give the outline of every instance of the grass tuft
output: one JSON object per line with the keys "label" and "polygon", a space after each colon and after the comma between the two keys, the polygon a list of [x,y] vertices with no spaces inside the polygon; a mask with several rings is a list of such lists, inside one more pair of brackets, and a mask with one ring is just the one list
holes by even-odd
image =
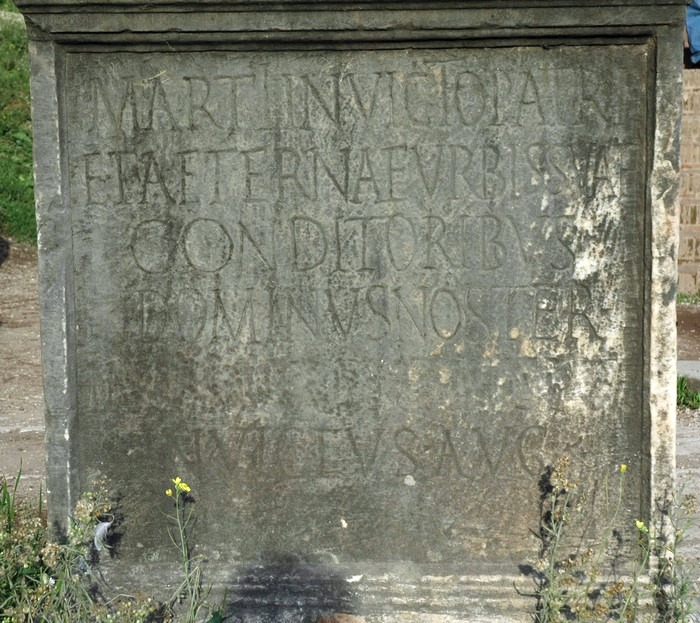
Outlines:
{"label": "grass tuft", "polygon": [[105,498],[106,491],[100,488],[96,492],[84,494],[77,504],[68,535],[59,541],[52,540],[46,525],[46,521],[40,493],[37,505],[15,495],[21,479],[19,473],[12,483],[0,475],[0,622],[5,623],[159,623],[169,620],[160,604],[145,596],[121,596],[109,601],[102,600],[98,574],[93,572],[92,561],[96,556],[94,541],[95,529],[110,511],[110,504]]}
{"label": "grass tuft", "polygon": [[683,377],[677,377],[677,406],[683,407],[687,407],[692,409],[696,409],[700,407],[700,392],[695,392],[690,389],[687,378]]}
{"label": "grass tuft", "polygon": [[174,500],[174,515],[168,515],[177,529],[168,529],[169,538],[179,551],[183,577],[171,599],[166,603],[160,603],[142,592],[132,595],[121,594],[108,599],[109,588],[99,570],[100,554],[115,546],[115,541],[109,533],[115,518],[105,482],[96,482],[93,491],[84,493],[76,504],[67,533],[56,540],[47,528],[41,493],[37,505],[16,495],[22,473],[11,481],[0,475],[0,623],[222,623],[231,617],[224,613],[224,600],[216,608],[207,602],[209,590],[202,591],[202,570],[199,557],[192,557],[191,533],[193,514],[190,486],[178,478],[172,480],[174,487],[166,493]]}
{"label": "grass tuft", "polygon": [[695,294],[681,293],[677,293],[676,300],[678,304],[693,305],[700,304],[700,292],[696,292]]}

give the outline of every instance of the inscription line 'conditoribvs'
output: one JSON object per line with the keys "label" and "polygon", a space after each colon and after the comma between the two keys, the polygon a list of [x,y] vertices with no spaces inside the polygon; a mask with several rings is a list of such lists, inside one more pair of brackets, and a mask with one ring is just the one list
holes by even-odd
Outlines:
{"label": "inscription line 'conditoribvs'", "polygon": [[412,269],[427,271],[466,269],[487,272],[500,270],[507,261],[526,267],[536,254],[546,247],[549,267],[556,271],[565,271],[573,267],[574,253],[567,238],[571,225],[570,217],[541,218],[541,230],[533,231],[520,225],[513,216],[492,214],[412,217],[397,213],[386,216],[336,218],[333,224],[326,224],[312,218],[298,215],[277,226],[272,222],[261,230],[243,222],[227,224],[208,218],[197,218],[181,225],[162,219],[145,220],[135,227],[131,236],[130,249],[135,262],[145,273],[162,273],[176,270],[176,261],[182,260],[196,272],[217,273],[233,263],[239,278],[246,273],[274,273],[280,265],[299,274],[321,269],[328,274],[354,272],[360,273],[403,272]]}

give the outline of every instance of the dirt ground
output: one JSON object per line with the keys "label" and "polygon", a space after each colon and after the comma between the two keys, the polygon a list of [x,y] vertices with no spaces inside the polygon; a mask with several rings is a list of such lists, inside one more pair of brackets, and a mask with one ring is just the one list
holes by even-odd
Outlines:
{"label": "dirt ground", "polygon": [[21,466],[23,488],[29,492],[37,492],[45,477],[43,449],[44,437],[43,414],[43,398],[41,376],[37,264],[36,251],[33,247],[14,245],[11,249],[10,256],[0,267],[0,475],[12,476],[17,474]]}
{"label": "dirt ground", "polygon": [[696,360],[700,359],[700,305],[679,305],[677,309],[678,351],[678,360]]}

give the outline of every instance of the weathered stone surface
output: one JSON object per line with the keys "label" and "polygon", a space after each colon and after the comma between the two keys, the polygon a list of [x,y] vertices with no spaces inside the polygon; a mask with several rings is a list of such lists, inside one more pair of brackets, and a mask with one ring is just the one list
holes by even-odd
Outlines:
{"label": "weathered stone surface", "polygon": [[34,88],[51,513],[64,523],[79,491],[104,475],[123,496],[119,560],[107,568],[114,585],[127,584],[135,568],[163,585],[175,559],[162,529],[163,489],[174,474],[183,475],[197,492],[197,548],[209,558],[208,574],[252,620],[296,611],[412,617],[411,612],[450,613],[459,620],[526,620],[511,585],[520,564],[534,557],[540,477],[546,465],[565,453],[585,479],[592,480],[623,462],[631,465],[622,523],[649,516],[673,474],[673,433],[676,152],[682,3],[626,3],[613,7],[518,9],[380,8],[266,10],[237,3],[206,5],[196,12],[171,13],[186,5],[151,5],[149,16],[97,9],[75,14],[66,5],[22,3],[33,35]]}

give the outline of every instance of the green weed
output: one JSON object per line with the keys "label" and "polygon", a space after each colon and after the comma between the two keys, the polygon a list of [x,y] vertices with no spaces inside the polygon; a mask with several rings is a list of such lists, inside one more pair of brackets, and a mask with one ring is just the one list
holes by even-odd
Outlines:
{"label": "green weed", "polygon": [[649,526],[639,519],[635,521],[637,558],[622,565],[618,552],[624,538],[617,527],[621,508],[627,465],[619,468],[617,485],[612,493],[606,480],[603,491],[605,506],[608,512],[594,541],[581,539],[581,526],[590,513],[588,497],[568,475],[568,459],[564,458],[547,470],[540,482],[541,495],[540,522],[536,533],[540,542],[540,552],[533,564],[525,566],[526,573],[534,580],[536,605],[533,619],[535,623],[562,623],[575,622],[607,623],[613,621],[632,623],[689,623],[691,619],[695,572],[679,555],[678,550],[697,507],[692,496],[674,495],[659,508],[659,525]]}
{"label": "green weed", "polygon": [[677,405],[681,407],[687,407],[692,409],[696,409],[700,407],[700,392],[695,392],[690,389],[687,378],[683,377],[677,377]]}
{"label": "green weed", "polygon": [[223,611],[223,604],[216,608],[212,608],[207,605],[207,598],[211,590],[202,590],[202,569],[193,556],[190,541],[190,531],[194,511],[192,507],[193,498],[190,486],[179,477],[172,479],[173,487],[166,490],[166,495],[172,499],[174,504],[174,515],[165,515],[175,526],[175,530],[168,528],[168,535],[171,542],[178,550],[182,575],[182,583],[175,592],[168,605],[171,610],[180,604],[184,609],[184,623],[195,623],[199,620],[200,614],[204,609],[209,611],[207,618],[208,623],[224,622]]}
{"label": "green weed", "polygon": [[96,537],[96,528],[108,522],[110,508],[102,488],[83,495],[77,504],[69,532],[59,543],[51,539],[46,526],[41,495],[35,505],[15,495],[21,478],[19,474],[12,484],[0,477],[0,623],[140,623],[163,621],[161,605],[146,597],[121,596],[115,600],[105,601],[100,598],[100,582],[93,569],[92,562],[97,548],[103,545]]}
{"label": "green weed", "polygon": [[680,304],[696,305],[700,303],[700,292],[694,294],[680,293],[676,294],[676,302]]}
{"label": "green weed", "polygon": [[179,554],[182,577],[180,585],[167,603],[160,603],[144,594],[122,595],[108,600],[109,588],[101,578],[99,571],[99,554],[109,548],[109,533],[114,517],[105,486],[100,485],[81,496],[75,507],[68,534],[58,541],[51,539],[46,525],[41,495],[37,504],[33,505],[16,496],[21,473],[10,483],[0,476],[0,623],[167,623],[177,621],[184,623],[221,623],[226,620],[223,603],[214,608],[207,603],[209,591],[202,591],[202,570],[198,559],[192,555],[191,534],[193,514],[191,488],[178,477],[166,494],[174,501],[174,513],[167,516],[174,526],[167,531]]}

